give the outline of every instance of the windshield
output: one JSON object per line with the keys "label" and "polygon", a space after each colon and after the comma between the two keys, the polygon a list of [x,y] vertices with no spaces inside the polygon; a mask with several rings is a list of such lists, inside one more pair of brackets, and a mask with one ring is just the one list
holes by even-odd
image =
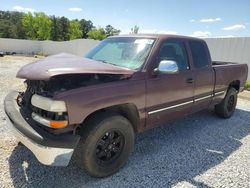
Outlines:
{"label": "windshield", "polygon": [[103,41],[88,53],[85,57],[106,63],[135,70],[139,69],[144,63],[149,54],[150,51],[155,40],[151,39],[139,38],[131,38],[127,37],[125,38],[115,38],[107,39]]}

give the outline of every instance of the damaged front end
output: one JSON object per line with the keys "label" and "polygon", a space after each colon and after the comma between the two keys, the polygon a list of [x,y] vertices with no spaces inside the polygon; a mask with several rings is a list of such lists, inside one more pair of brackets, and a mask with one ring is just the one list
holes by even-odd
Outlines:
{"label": "damaged front end", "polygon": [[39,161],[45,165],[64,166],[68,165],[74,150],[79,142],[80,138],[76,131],[78,124],[70,124],[67,106],[66,102],[62,100],[56,100],[57,96],[68,91],[84,87],[127,79],[131,77],[134,71],[88,59],[67,54],[58,54],[30,64],[28,64],[21,68],[17,74],[17,78],[25,79],[26,90],[23,92],[11,91],[6,97],[4,101],[4,106],[6,118],[18,141],[22,142],[25,146],[31,150]]}
{"label": "damaged front end", "polygon": [[61,75],[55,76],[48,80],[25,80],[26,92],[20,93],[17,99],[17,102],[21,109],[25,111],[37,125],[41,127],[47,131],[54,134],[60,134],[72,132],[74,134],[77,126],[68,124],[68,117],[67,108],[65,102],[61,101],[53,100],[53,97],[59,93],[73,89],[94,85],[111,82],[127,79],[129,77],[125,75],[99,74],[76,74],[70,75]]}

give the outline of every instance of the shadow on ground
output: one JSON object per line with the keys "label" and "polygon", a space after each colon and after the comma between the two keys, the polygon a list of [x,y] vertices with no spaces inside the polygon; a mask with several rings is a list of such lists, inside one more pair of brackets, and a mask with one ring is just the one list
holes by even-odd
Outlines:
{"label": "shadow on ground", "polygon": [[186,181],[195,186],[209,187],[201,182],[194,181],[194,177],[199,175],[224,161],[230,154],[238,149],[241,145],[240,139],[246,136],[250,133],[250,112],[237,109],[234,116],[230,119],[221,119],[214,116],[208,111],[204,111],[186,118],[168,124],[141,134],[137,136],[135,149],[125,167],[117,173],[112,176],[101,179],[92,178],[83,171],[76,167],[74,160],[68,167],[53,167],[41,165],[27,148],[21,145],[16,146],[9,159],[10,174],[15,187],[53,187],[57,186],[64,187],[122,187],[131,187],[145,186],[149,187],[156,186],[170,186],[182,181]]}

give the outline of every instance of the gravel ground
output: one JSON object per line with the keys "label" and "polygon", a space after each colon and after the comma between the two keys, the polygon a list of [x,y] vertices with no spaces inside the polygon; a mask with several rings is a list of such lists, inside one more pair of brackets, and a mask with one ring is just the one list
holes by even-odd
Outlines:
{"label": "gravel ground", "polygon": [[129,160],[124,168],[114,175],[107,178],[99,179],[90,177],[76,166],[74,161],[67,167],[51,167],[40,164],[29,150],[23,146],[18,144],[6,125],[3,109],[3,100],[5,96],[10,89],[18,89],[22,88],[22,81],[15,79],[16,72],[23,64],[36,60],[33,58],[19,58],[11,59],[12,58],[0,58],[0,102],[1,100],[0,112],[0,187],[171,187],[250,187],[250,101],[239,99],[235,114],[231,119],[223,120],[214,116],[212,111],[207,110],[149,131],[143,133],[137,136],[135,149]]}

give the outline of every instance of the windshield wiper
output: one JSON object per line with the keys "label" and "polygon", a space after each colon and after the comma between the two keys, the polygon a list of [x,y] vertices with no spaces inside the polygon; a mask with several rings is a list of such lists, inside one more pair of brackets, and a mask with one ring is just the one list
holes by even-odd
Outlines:
{"label": "windshield wiper", "polygon": [[99,61],[103,63],[107,63],[108,65],[108,62],[106,60],[96,59],[96,61]]}
{"label": "windshield wiper", "polygon": [[105,60],[96,60],[107,64],[115,65],[113,66],[118,66],[119,67],[117,64],[111,63]]}

